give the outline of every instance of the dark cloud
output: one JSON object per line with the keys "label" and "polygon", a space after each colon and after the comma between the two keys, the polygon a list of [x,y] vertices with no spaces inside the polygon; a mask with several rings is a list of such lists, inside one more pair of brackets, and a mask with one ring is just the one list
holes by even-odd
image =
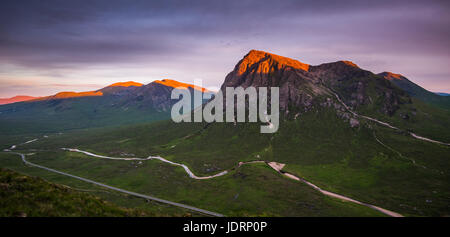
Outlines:
{"label": "dark cloud", "polygon": [[[442,57],[449,61],[450,23],[450,5],[448,1],[364,1],[360,0],[334,1],[309,0],[305,1],[292,0],[278,1],[245,0],[233,1],[175,1],[171,0],[159,1],[106,0],[86,1],[81,0],[51,1],[27,0],[29,1],[3,1],[0,10],[0,64],[10,64],[33,68],[47,69],[58,68],[81,68],[87,65],[100,64],[104,65],[152,63],[166,59],[176,65],[179,60],[180,68],[185,68],[194,55],[216,57],[230,56],[221,49],[226,49],[234,55],[242,55],[251,48],[266,50],[276,49],[284,53],[293,54],[301,48],[319,49],[323,52],[329,52],[346,57],[358,55],[383,54],[426,56],[431,55]],[[215,65],[208,67],[209,58],[205,58],[206,68],[225,70],[219,67],[221,60],[217,61]],[[309,56],[310,60],[323,60],[323,57]],[[379,58],[369,60],[373,62],[383,60]],[[236,59],[224,58],[223,62]],[[444,70],[441,74],[450,73]]]}
{"label": "dark cloud", "polygon": [[[443,44],[436,41],[450,41],[448,9],[448,2],[397,1],[247,1],[79,1],[58,1],[3,1],[0,13],[0,50],[3,54],[2,60],[11,59],[28,65],[40,60],[43,66],[47,62],[83,62],[92,63],[92,61],[107,62],[142,54],[158,55],[175,51],[179,53],[197,46],[194,38],[223,37],[227,40],[252,37],[256,34],[268,35],[286,34],[291,36],[294,31],[298,36],[304,37],[302,33],[310,33],[306,38],[324,35],[339,38],[360,38],[364,40],[374,39],[396,43],[398,38],[408,44],[426,44],[438,48]],[[373,16],[361,22],[351,21],[355,14]],[[421,12],[431,10],[431,16],[423,16]]]}

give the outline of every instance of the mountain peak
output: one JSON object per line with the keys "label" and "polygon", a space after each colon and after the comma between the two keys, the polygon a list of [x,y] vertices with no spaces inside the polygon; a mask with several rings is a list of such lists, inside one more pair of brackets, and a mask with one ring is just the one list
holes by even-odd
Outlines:
{"label": "mountain peak", "polygon": [[341,62],[349,66],[350,66],[354,67],[359,68],[357,64],[353,63],[352,61],[342,60],[343,61],[339,61]]}
{"label": "mountain peak", "polygon": [[386,72],[388,71],[377,74],[383,77],[388,80],[402,80],[406,78],[404,76],[400,74],[396,74],[391,72]]}
{"label": "mountain peak", "polygon": [[250,68],[258,64],[257,72],[262,73],[270,73],[270,70],[274,68],[278,69],[278,70],[286,66],[301,70],[308,71],[309,65],[293,59],[266,52],[257,50],[251,50],[236,66],[237,71],[239,75],[241,75]]}
{"label": "mountain peak", "polygon": [[153,82],[166,86],[170,87],[175,88],[181,87],[186,89],[190,88],[204,92],[208,92],[210,91],[205,88],[204,88],[192,85],[192,84],[183,83],[175,80],[169,79],[164,79],[160,80],[157,80]]}
{"label": "mountain peak", "polygon": [[97,96],[101,96],[104,94],[100,91],[89,91],[85,92],[60,92],[52,96],[46,97],[48,99],[62,99],[78,97],[82,97]]}
{"label": "mountain peak", "polygon": [[110,85],[107,87],[118,87],[116,86],[127,87],[134,86],[139,87],[144,85],[141,83],[136,82],[132,81],[128,81],[126,82],[118,82]]}

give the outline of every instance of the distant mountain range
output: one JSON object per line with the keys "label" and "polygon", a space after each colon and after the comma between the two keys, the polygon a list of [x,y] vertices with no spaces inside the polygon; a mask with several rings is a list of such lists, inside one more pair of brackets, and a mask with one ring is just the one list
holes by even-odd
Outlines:
{"label": "distant mountain range", "polygon": [[[22,129],[30,131],[42,131],[53,132],[70,129],[75,129],[108,126],[166,119],[170,118],[170,111],[172,104],[176,103],[176,100],[171,100],[171,93],[174,88],[179,87],[189,90],[198,90],[204,93],[213,93],[204,88],[198,88],[188,84],[169,79],[155,81],[145,85],[133,81],[115,83],[104,88],[94,91],[80,92],[61,92],[51,96],[36,98],[30,98],[29,100],[18,103],[5,104],[0,107],[0,119],[3,123],[0,127],[0,131],[7,132],[18,132]],[[12,128],[7,125],[11,123],[24,125]]]}
{"label": "distant mountain range", "polygon": [[436,93],[434,94],[437,94],[441,96],[450,96],[450,93],[434,92]]}
{"label": "distant mountain range", "polygon": [[18,95],[10,98],[0,98],[0,105],[7,104],[9,104],[19,102],[32,100],[37,98],[39,97],[26,96],[22,95]]}

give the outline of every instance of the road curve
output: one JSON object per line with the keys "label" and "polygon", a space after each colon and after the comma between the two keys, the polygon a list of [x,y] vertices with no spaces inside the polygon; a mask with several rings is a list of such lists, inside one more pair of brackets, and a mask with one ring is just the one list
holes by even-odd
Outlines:
{"label": "road curve", "polygon": [[183,208],[197,212],[212,216],[223,217],[224,215],[206,210],[179,203],[174,202],[142,194],[122,189],[111,186],[91,180],[60,171],[56,170],[27,161],[24,154],[15,152],[11,152],[20,156],[21,156],[23,162],[28,165],[46,170],[52,172],[67,176],[86,182],[91,183],[95,185],[103,187],[130,195],[159,202],[162,203]]}
{"label": "road curve", "polygon": [[226,170],[211,176],[206,176],[200,177],[195,175],[186,165],[170,161],[163,158],[159,156],[150,156],[147,158],[125,158],[111,157],[94,154],[90,152],[85,151],[73,148],[61,148],[62,150],[82,153],[91,156],[99,158],[117,160],[149,160],[156,159],[169,164],[178,166],[182,167],[191,178],[200,180],[205,179],[216,178],[214,177],[222,176],[228,173],[228,171]]}
{"label": "road curve", "polygon": [[[313,184],[308,181],[291,174],[282,171],[285,164],[274,162],[269,162],[257,160],[258,161],[240,162],[238,163],[238,167],[241,167],[242,165],[256,163],[265,163],[279,173],[287,177],[304,183],[308,185],[314,189],[327,196],[333,197],[342,200],[351,202],[368,207],[390,216],[395,217],[404,217],[400,214],[392,211],[376,206],[359,201],[353,199],[345,196],[324,190]],[[77,149],[67,148],[61,148],[64,150],[74,152],[80,152],[92,156],[100,158],[112,159],[117,160],[128,160],[131,158],[122,158],[110,157],[98,155],[88,152]],[[158,156],[150,156],[145,160],[149,160],[155,158],[171,164],[173,164],[185,167],[186,173],[187,171],[190,177],[195,176],[185,165],[172,162]],[[202,177],[201,179],[208,179],[223,175],[228,173],[226,169],[225,171],[215,175],[206,177]],[[136,158],[141,160],[144,158]]]}
{"label": "road curve", "polygon": [[369,204],[338,194],[324,190],[308,181],[286,172],[283,172],[282,169],[285,165],[280,163],[274,162],[269,162],[268,165],[275,170],[281,174],[291,179],[302,182],[306,184],[316,190],[325,195],[346,201],[351,202],[371,208],[392,217],[404,217],[400,214],[392,211],[373,205]]}

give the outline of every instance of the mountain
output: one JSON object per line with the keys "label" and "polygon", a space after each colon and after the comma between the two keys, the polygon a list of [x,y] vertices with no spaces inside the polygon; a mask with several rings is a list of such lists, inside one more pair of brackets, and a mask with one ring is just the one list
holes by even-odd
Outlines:
{"label": "mountain", "polygon": [[280,87],[280,109],[285,116],[296,117],[319,106],[332,103],[340,115],[348,119],[353,116],[336,100],[335,93],[339,95],[344,102],[354,110],[361,110],[376,101],[376,111],[390,116],[394,114],[400,104],[411,103],[408,95],[372,73],[362,69],[352,62],[346,61],[341,61],[313,66],[291,59],[261,51],[252,50],[235,66],[234,70],[227,75],[221,88],[241,86],[245,88],[250,86],[257,87]]}
{"label": "mountain", "polygon": [[54,95],[42,97],[39,98],[32,101],[45,100],[65,99],[72,98],[81,97],[98,96],[102,96],[105,94],[114,94],[131,89],[137,87],[143,86],[143,84],[131,81],[127,81],[129,82],[120,82],[112,84],[106,87],[99,90],[94,91],[78,92],[60,92]]}
{"label": "mountain", "polygon": [[435,94],[442,96],[450,96],[450,94],[448,93],[439,92],[435,92]]}
{"label": "mountain", "polygon": [[268,86],[280,87],[280,109],[287,112],[288,103],[291,102],[297,106],[309,106],[312,97],[308,95],[305,90],[312,87],[315,82],[306,75],[309,67],[308,65],[292,59],[260,51],[252,50],[235,66],[234,70],[227,75],[220,89],[224,92],[226,87],[236,87],[241,86],[244,88],[251,87],[270,87]]}
{"label": "mountain", "polygon": [[166,86],[174,88],[191,89],[197,90],[203,92],[207,92],[212,93],[212,92],[204,88],[201,88],[197,86],[195,86],[191,84],[184,83],[169,79],[165,79],[161,80],[156,80],[155,82]]}
{"label": "mountain", "polygon": [[[171,100],[171,93],[174,88],[181,85],[190,90],[198,89],[206,93],[212,93],[203,88],[196,88],[192,85],[175,81],[173,80],[166,79],[152,82],[146,85],[134,82],[121,82],[113,84],[98,90],[85,92],[62,92],[51,96],[43,97],[25,102],[0,106],[0,120],[2,124],[0,131],[7,133],[20,133],[25,131],[32,132],[58,132],[63,130],[109,126],[142,122],[146,122],[170,118],[170,113],[171,107],[177,100]],[[10,124],[22,125],[11,127]]]}
{"label": "mountain", "polygon": [[400,74],[396,74],[391,72],[384,72],[377,74],[388,80],[400,88],[405,91],[411,96],[415,98],[419,99],[427,103],[435,105],[443,108],[450,109],[450,98],[441,96],[427,90],[412,82],[408,79]]}
{"label": "mountain", "polygon": [[146,107],[150,106],[159,111],[164,112],[170,112],[172,106],[177,100],[171,100],[171,94],[173,89],[178,88],[189,90],[193,97],[194,90],[200,91],[205,94],[212,94],[214,93],[204,88],[199,88],[193,85],[179,82],[174,80],[168,79],[164,79],[162,80],[157,80],[147,85],[140,87],[133,91],[132,96],[125,102],[129,105],[137,105],[141,107],[147,106]]}
{"label": "mountain", "polygon": [[100,92],[106,94],[116,94],[125,93],[128,91],[130,91],[138,87],[144,86],[144,84],[136,82],[130,81],[126,82],[120,82],[112,84],[108,86],[97,91],[95,92]]}
{"label": "mountain", "polygon": [[85,92],[60,92],[54,95],[46,97],[42,97],[38,99],[34,100],[47,100],[60,99],[64,99],[80,97],[98,96],[102,96],[103,94],[102,92],[92,91],[89,91]]}
{"label": "mountain", "polygon": [[[361,119],[354,113],[360,113],[389,123],[406,130],[419,132],[439,140],[450,141],[450,133],[447,129],[443,129],[447,124],[448,112],[440,110],[426,104],[422,100],[417,99],[382,75],[378,75],[361,68],[351,61],[340,61],[315,65],[311,65],[292,59],[257,50],[252,50],[238,62],[233,71],[227,75],[221,88],[241,86],[245,88],[252,86],[257,88],[262,86],[269,87],[280,87],[280,110],[285,119],[294,119],[309,111],[316,111],[324,107],[332,108],[337,115],[352,126],[357,126]],[[432,113],[436,116],[428,116]]]}
{"label": "mountain", "polygon": [[7,104],[9,104],[19,102],[32,100],[37,98],[39,97],[26,96],[20,95],[9,98],[0,98],[0,105]]}
{"label": "mountain", "polygon": [[107,87],[128,87],[132,86],[137,87],[143,86],[144,84],[132,81],[127,81],[129,82],[119,82],[112,84],[109,86]]}

